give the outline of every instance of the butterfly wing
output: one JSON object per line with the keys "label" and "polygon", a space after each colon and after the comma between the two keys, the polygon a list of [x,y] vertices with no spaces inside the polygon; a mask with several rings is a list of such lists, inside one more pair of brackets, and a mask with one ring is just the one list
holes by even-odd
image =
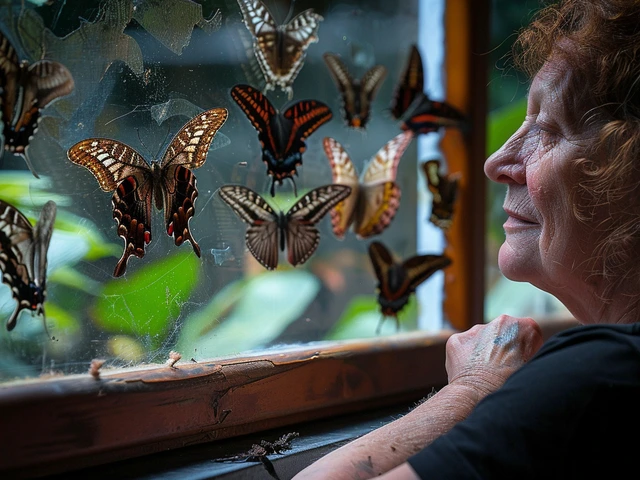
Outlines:
{"label": "butterfly wing", "polygon": [[370,161],[362,175],[360,199],[356,209],[354,221],[354,230],[359,238],[366,238],[380,233],[389,226],[399,208],[401,193],[399,186],[395,183],[398,166],[401,158],[413,137],[412,133],[408,131],[398,135],[385,144]]}
{"label": "butterfly wing", "polygon": [[226,121],[229,112],[224,108],[215,108],[199,114],[187,123],[175,136],[170,143],[160,164],[161,170],[160,178],[154,194],[156,204],[164,207],[165,223],[167,234],[174,237],[175,245],[179,246],[186,240],[190,242],[197,256],[200,257],[200,248],[190,233],[189,222],[195,212],[195,202],[198,194],[196,177],[191,170],[202,166],[206,160],[209,149],[216,133]]}
{"label": "butterfly wing", "polygon": [[219,188],[219,195],[245,223],[249,224],[245,237],[247,247],[252,254],[263,266],[269,270],[276,269],[278,262],[278,216],[264,199],[251,189],[238,185],[228,185]]}
{"label": "butterfly wing", "polygon": [[359,103],[360,108],[355,116],[350,125],[356,128],[364,128],[368,122],[370,115],[371,104],[377,92],[385,79],[387,72],[386,68],[381,65],[376,65],[366,72],[360,83],[359,94],[360,98]]}
{"label": "butterfly wing", "polygon": [[309,45],[318,41],[317,33],[319,28],[319,24],[324,18],[320,15],[315,13],[312,9],[308,9],[299,14],[284,26],[284,31],[282,35],[279,59],[280,61],[280,77],[278,83],[284,91],[288,93],[289,101],[293,95],[292,85],[303,65]]}
{"label": "butterfly wing", "polygon": [[350,187],[351,191],[350,195],[336,205],[331,211],[331,218],[334,235],[339,239],[343,239],[346,232],[353,220],[358,201],[359,191],[359,179],[355,168],[346,151],[339,142],[332,138],[326,137],[323,141],[323,145],[326,156],[329,160],[332,172],[332,180],[334,184],[346,185]]}
{"label": "butterfly wing", "polygon": [[288,168],[289,166],[293,165],[293,174],[295,171],[295,166],[300,165],[302,161],[302,154],[306,149],[305,140],[322,125],[327,122],[332,118],[332,113],[329,107],[325,104],[316,100],[303,100],[295,103],[284,111],[283,117],[292,122],[291,128],[286,145],[284,149],[284,167]]}
{"label": "butterfly wing", "polygon": [[327,212],[351,193],[351,187],[333,184],[316,188],[307,193],[290,208],[286,215],[285,227],[287,243],[287,253],[289,263],[294,266],[305,263],[315,251],[319,245],[320,235],[317,229],[316,225]]}
{"label": "butterfly wing", "polygon": [[391,113],[394,118],[400,119],[414,102],[416,97],[423,94],[424,86],[424,74],[423,65],[419,50],[416,45],[412,45],[406,67],[394,93],[391,106]]}
{"label": "butterfly wing", "polygon": [[128,258],[132,255],[142,258],[145,253],[145,245],[151,242],[151,211],[153,196],[153,179],[151,169],[142,156],[126,144],[110,139],[94,138],[81,141],[70,148],[67,153],[69,160],[88,169],[95,177],[103,191],[112,191],[113,218],[117,221],[117,233],[125,242],[123,254],[114,271],[114,276],[118,277],[125,273]]}
{"label": "butterfly wing", "polygon": [[409,110],[405,117],[401,126],[402,130],[410,130],[416,133],[424,134],[437,131],[443,128],[447,128],[451,127],[462,128],[465,126],[465,117],[460,111],[451,105],[445,102],[434,101],[428,98],[426,94],[421,94],[416,99],[413,106]]}
{"label": "butterfly wing", "polygon": [[457,196],[459,180],[459,175],[448,175],[444,176],[440,174],[440,162],[437,160],[430,160],[422,164],[429,190],[432,194],[432,208],[430,221],[440,228],[445,230],[450,227],[453,215],[455,201]]}
{"label": "butterfly wing", "polygon": [[234,100],[240,107],[258,133],[259,140],[263,151],[268,151],[270,156],[275,158],[279,149],[278,143],[271,128],[271,119],[275,117],[278,113],[266,96],[256,89],[248,85],[235,85],[231,91],[231,95]]}
{"label": "butterfly wing", "polygon": [[7,323],[7,330],[12,330],[17,323],[19,313],[25,308],[34,311],[38,314],[44,314],[43,304],[46,297],[46,278],[47,254],[56,214],[56,204],[51,201],[47,202],[41,211],[40,218],[34,229],[26,217],[15,208],[6,202],[0,201],[0,268],[3,274],[2,281],[10,287],[13,295],[17,302],[17,306]]}
{"label": "butterfly wing", "polygon": [[346,66],[337,55],[327,52],[322,56],[334,82],[337,86],[341,94],[343,115],[345,120],[349,126],[354,126],[354,122],[360,126],[360,118],[355,116],[359,115],[359,106],[356,102],[360,102],[359,87],[357,93],[355,83],[348,71]]}
{"label": "butterfly wing", "polygon": [[7,137],[10,133],[13,120],[15,107],[17,102],[17,97],[19,93],[18,84],[18,79],[20,71],[20,65],[18,61],[17,53],[7,38],[0,32],[0,81],[1,91],[0,96],[3,124],[3,129],[4,149],[10,148],[7,142]]}
{"label": "butterfly wing", "polygon": [[452,263],[450,258],[444,255],[418,255],[405,260],[402,264],[402,266],[406,272],[408,279],[410,292],[413,292],[422,283],[438,271],[448,266]]}

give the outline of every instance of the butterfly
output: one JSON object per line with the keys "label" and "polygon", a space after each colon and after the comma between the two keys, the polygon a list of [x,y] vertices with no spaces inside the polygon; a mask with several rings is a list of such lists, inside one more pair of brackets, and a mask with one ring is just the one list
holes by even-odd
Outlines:
{"label": "butterfly", "polygon": [[430,221],[441,229],[445,230],[450,227],[453,215],[455,202],[457,195],[460,177],[459,174],[442,175],[439,171],[441,163],[437,160],[430,160],[422,164],[422,166],[429,189],[432,194],[432,207]]}
{"label": "butterfly", "polygon": [[145,254],[145,245],[151,242],[151,226],[152,200],[158,210],[164,210],[166,233],[173,238],[177,247],[186,240],[190,242],[196,254],[200,258],[200,248],[190,233],[189,222],[195,213],[195,202],[198,195],[196,178],[191,170],[202,166],[206,160],[208,151],[216,133],[224,123],[228,114],[226,108],[215,108],[199,114],[187,123],[174,137],[167,148],[161,161],[154,161],[149,164],[134,148],[115,140],[100,138],[86,139],[72,146],[67,153],[69,160],[88,169],[95,177],[103,191],[112,192],[113,217],[117,223],[117,234],[124,239],[124,251],[114,270],[114,276],[119,277],[125,273],[127,262],[131,254],[141,259]]}
{"label": "butterfly", "polygon": [[[382,243],[373,241],[369,246],[368,251],[377,281],[378,301],[383,316],[381,322],[387,317],[394,317],[398,331],[399,328],[398,314],[408,302],[411,294],[413,294],[418,286],[436,272],[450,265],[452,261],[445,255],[417,255],[400,262],[395,261],[387,248]],[[377,327],[379,332],[381,324]]]}
{"label": "butterfly", "polygon": [[287,246],[287,258],[290,264],[294,266],[305,263],[317,249],[321,237],[315,226],[333,206],[348,196],[351,191],[351,187],[340,185],[327,185],[316,188],[305,194],[301,199],[297,200],[287,212],[276,212],[259,194],[248,188],[238,185],[228,185],[219,188],[219,195],[243,221],[249,224],[245,237],[247,247],[254,257],[268,270],[276,269],[278,262],[278,249],[284,251]]}
{"label": "butterfly", "polygon": [[13,330],[17,323],[18,317],[22,310],[28,309],[44,317],[44,309],[43,305],[46,298],[46,286],[47,254],[53,230],[56,214],[56,203],[50,200],[44,205],[36,225],[32,226],[28,219],[17,209],[11,205],[0,200],[0,270],[2,270],[2,281],[10,287],[13,297],[17,300],[17,305],[6,325],[9,331]]}
{"label": "butterfly", "polygon": [[422,60],[418,48],[412,45],[407,65],[401,79],[396,88],[391,106],[391,113],[393,117],[402,121],[401,129],[423,134],[437,131],[445,127],[463,127],[465,117],[459,110],[447,103],[431,100],[424,91],[424,76]]}
{"label": "butterfly", "polygon": [[287,93],[290,101],[293,95],[292,85],[303,65],[309,45],[318,41],[317,32],[323,17],[309,9],[304,11],[296,16],[290,21],[282,25],[276,24],[272,15],[261,0],[237,0],[242,12],[244,22],[254,39],[253,46],[254,52],[266,81],[265,92],[272,90],[277,86]]}
{"label": "butterfly", "polygon": [[303,100],[295,103],[289,107],[282,113],[275,109],[266,96],[256,89],[248,85],[235,85],[231,91],[231,96],[240,107],[257,131],[262,150],[262,157],[267,166],[267,173],[272,176],[271,196],[275,196],[275,182],[282,184],[283,179],[290,178],[294,188],[294,195],[298,196],[293,174],[297,174],[297,167],[302,164],[302,155],[306,148],[305,139],[319,127],[332,118],[332,112],[326,104],[315,100]]}
{"label": "butterfly", "polygon": [[3,137],[2,141],[4,150],[22,155],[34,176],[39,178],[28,157],[26,150],[37,129],[41,110],[54,100],[72,92],[74,88],[74,81],[68,69],[63,65],[57,62],[46,60],[41,60],[29,65],[28,61],[19,62],[17,54],[14,48],[6,37],[0,33],[0,106],[2,113]]}
{"label": "butterfly", "polygon": [[364,128],[369,119],[371,103],[379,88],[386,77],[387,71],[385,67],[381,65],[375,65],[364,74],[361,80],[356,80],[351,77],[345,65],[337,55],[330,53],[325,53],[323,57],[334,81],[338,87],[342,96],[343,106],[343,116],[348,126],[355,128]]}
{"label": "butterfly", "polygon": [[412,132],[406,131],[398,135],[384,145],[369,162],[360,179],[353,164],[344,148],[333,138],[324,138],[323,145],[331,166],[334,183],[351,186],[351,195],[332,209],[331,214],[334,235],[341,240],[351,225],[358,238],[364,238],[381,233],[392,221],[400,204],[401,190],[395,182],[397,170],[401,157],[413,138]]}

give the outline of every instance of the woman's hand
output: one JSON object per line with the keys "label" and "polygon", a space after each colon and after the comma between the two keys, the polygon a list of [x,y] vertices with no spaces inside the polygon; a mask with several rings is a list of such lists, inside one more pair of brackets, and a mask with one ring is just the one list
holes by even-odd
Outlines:
{"label": "woman's hand", "polygon": [[532,318],[517,318],[502,314],[488,324],[476,325],[466,331],[452,335],[446,344],[446,368],[450,385],[463,385],[473,388],[482,397],[498,389],[511,374],[525,363],[536,353],[543,343],[542,331]]}

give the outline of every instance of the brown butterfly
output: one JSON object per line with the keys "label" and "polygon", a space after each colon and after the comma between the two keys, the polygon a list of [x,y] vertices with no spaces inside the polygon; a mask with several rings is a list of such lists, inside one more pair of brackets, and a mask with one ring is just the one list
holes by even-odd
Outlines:
{"label": "brown butterfly", "polygon": [[344,148],[333,138],[324,138],[323,145],[331,166],[334,183],[351,187],[351,195],[332,209],[331,213],[334,236],[343,239],[350,225],[358,238],[364,238],[381,233],[392,221],[400,204],[401,191],[395,180],[400,159],[414,136],[411,131],[401,133],[385,144],[369,162],[359,179],[355,167]]}
{"label": "brown butterfly", "polygon": [[391,113],[394,118],[401,120],[401,129],[423,134],[437,131],[445,127],[464,127],[464,114],[448,103],[431,100],[424,91],[424,74],[422,60],[417,45],[412,45],[406,68],[396,88],[391,105]]}
{"label": "brown butterfly", "polygon": [[417,255],[400,262],[395,261],[389,251],[382,243],[373,241],[369,247],[369,254],[377,280],[378,301],[383,316],[378,327],[378,332],[385,317],[394,317],[397,329],[399,330],[398,314],[408,302],[410,297],[419,285],[439,270],[451,265],[451,260],[443,255]]}
{"label": "brown butterfly", "polygon": [[36,225],[32,226],[28,219],[17,209],[4,201],[0,201],[0,270],[2,270],[2,281],[10,287],[13,296],[17,302],[16,308],[7,322],[7,330],[11,331],[16,326],[19,314],[24,308],[44,317],[44,304],[46,297],[47,254],[53,230],[56,214],[56,205],[53,201],[49,201],[44,205]]}
{"label": "brown butterfly", "polygon": [[41,110],[54,100],[73,92],[74,82],[69,70],[63,65],[57,62],[46,60],[40,60],[30,65],[26,60],[19,62],[16,51],[5,36],[0,33],[0,107],[2,112],[3,134],[3,148],[7,151],[22,155],[34,176],[39,178],[32,165],[27,153],[27,148],[37,129]]}
{"label": "brown butterfly", "polygon": [[69,160],[88,169],[95,177],[103,191],[112,192],[113,217],[117,223],[117,233],[125,242],[123,253],[114,270],[114,276],[118,277],[125,273],[128,258],[133,255],[141,259],[145,254],[145,245],[151,242],[151,218],[153,201],[158,211],[163,209],[167,234],[174,237],[175,245],[179,246],[186,240],[190,242],[196,254],[200,258],[200,247],[192,237],[189,227],[189,220],[195,215],[195,202],[198,195],[196,178],[191,170],[202,166],[206,160],[208,151],[216,133],[224,123],[228,114],[226,108],[215,108],[199,114],[187,123],[172,139],[161,161],[154,161],[149,164],[141,155],[128,145],[111,139],[93,138],[81,141],[70,148],[67,153]]}
{"label": "brown butterfly", "polygon": [[265,93],[278,86],[287,93],[290,101],[293,95],[292,85],[303,65],[309,45],[318,41],[317,32],[323,17],[309,9],[304,11],[296,16],[290,21],[282,25],[276,24],[272,15],[261,0],[237,0],[242,12],[244,23],[254,38],[253,49],[259,65],[266,80]]}
{"label": "brown butterfly", "polygon": [[339,88],[343,101],[342,113],[347,125],[354,128],[365,128],[370,116],[370,110],[372,101],[378,90],[386,77],[387,71],[385,67],[381,65],[375,65],[364,74],[361,80],[353,79],[349,73],[346,66],[337,55],[330,53],[325,53],[323,56],[325,62],[335,83]]}
{"label": "brown butterfly", "polygon": [[427,182],[428,187],[432,195],[432,208],[430,217],[430,221],[441,229],[445,230],[450,227],[454,211],[454,206],[457,195],[460,177],[459,174],[442,175],[440,172],[440,162],[437,160],[430,160],[423,163],[422,166]]}
{"label": "brown butterfly", "polygon": [[249,227],[246,233],[246,245],[254,257],[268,270],[276,269],[278,262],[278,249],[284,251],[287,246],[287,257],[290,264],[294,266],[302,264],[308,260],[318,247],[320,238],[316,225],[333,206],[349,195],[351,188],[341,185],[326,185],[312,190],[296,201],[287,212],[276,212],[259,194],[248,188],[238,185],[228,185],[220,188],[219,195]]}

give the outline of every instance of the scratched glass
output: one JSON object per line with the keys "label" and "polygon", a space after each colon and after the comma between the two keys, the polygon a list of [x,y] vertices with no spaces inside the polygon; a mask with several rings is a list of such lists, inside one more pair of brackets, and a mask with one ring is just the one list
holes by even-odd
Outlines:
{"label": "scratched glass", "polygon": [[[302,67],[291,83],[292,95],[278,85],[266,94],[275,109],[283,110],[294,101],[313,99],[327,104],[334,116],[309,136],[295,179],[298,197],[286,177],[273,196],[256,129],[230,94],[233,86],[244,83],[264,92],[265,77],[252,49],[252,37],[237,1],[114,0],[79,2],[14,1],[0,6],[0,29],[16,50],[18,59],[33,63],[43,58],[62,63],[74,77],[74,90],[44,107],[38,129],[28,146],[28,157],[40,178],[33,177],[23,157],[6,151],[0,161],[0,198],[18,208],[33,224],[48,199],[57,202],[56,221],[48,253],[46,324],[26,307],[10,333],[3,326],[17,305],[7,284],[0,285],[0,381],[43,375],[86,373],[93,359],[105,359],[104,368],[164,362],[180,353],[181,363],[234,355],[254,350],[325,340],[372,337],[397,333],[394,320],[382,321],[375,293],[376,282],[367,251],[372,240],[380,240],[400,258],[416,255],[418,224],[426,219],[418,191],[425,180],[418,173],[418,141],[411,142],[401,160],[396,181],[402,191],[401,204],[392,223],[382,234],[361,241],[350,231],[341,242],[333,235],[329,212],[319,221],[320,241],[316,252],[304,263],[293,268],[281,252],[277,270],[267,271],[245,248],[246,225],[217,194],[222,185],[242,185],[258,192],[276,211],[285,211],[312,188],[332,183],[331,166],[322,146],[324,137],[335,138],[349,154],[358,172],[385,143],[401,132],[389,109],[411,45],[419,42],[419,11],[441,9],[441,2],[311,1],[295,3],[293,16],[310,7],[319,15],[318,42],[309,44]],[[112,272],[125,246],[113,218],[112,191],[104,192],[90,171],[69,161],[66,151],[78,142],[93,137],[109,138],[127,144],[149,162],[161,159],[171,139],[192,118],[216,106],[228,109],[228,118],[216,134],[204,164],[191,170],[197,179],[198,194],[190,229],[202,252],[199,258],[188,241],[178,247],[167,233],[163,213],[152,206],[150,236],[143,259],[131,255],[124,275],[115,279]],[[339,55],[355,79],[377,64],[386,66],[387,74],[371,104],[371,114],[364,132],[348,128],[341,112],[341,96],[322,56],[328,51]],[[420,309],[414,297],[399,315],[401,332],[417,329]],[[289,16],[289,2],[265,1],[277,24]],[[442,52],[442,43],[421,40],[420,47]],[[437,241],[431,250],[419,253],[442,253]]]}

